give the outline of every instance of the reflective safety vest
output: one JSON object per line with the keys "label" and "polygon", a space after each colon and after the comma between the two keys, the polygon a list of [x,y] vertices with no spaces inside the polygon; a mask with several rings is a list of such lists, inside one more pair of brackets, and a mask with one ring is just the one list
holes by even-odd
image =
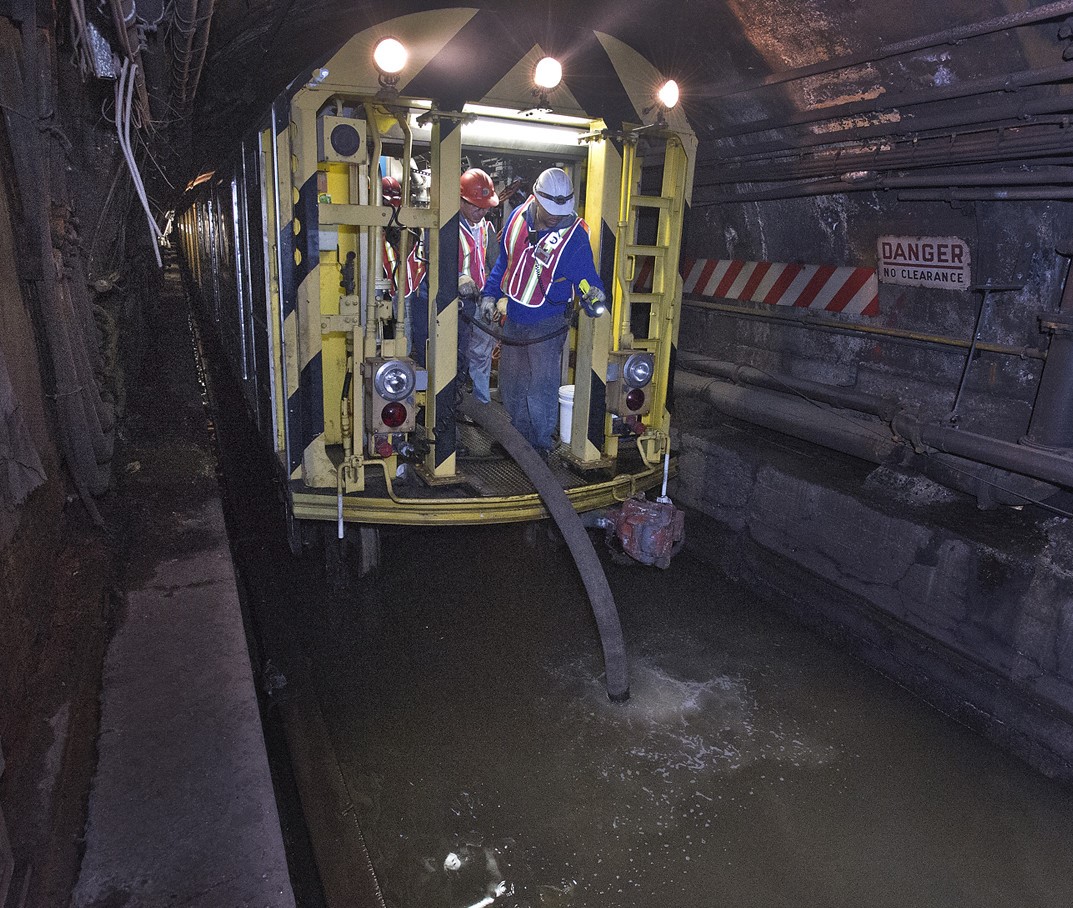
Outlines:
{"label": "reflective safety vest", "polygon": [[408,295],[419,286],[427,270],[427,257],[425,253],[424,231],[422,232],[414,244],[407,258],[407,285],[404,289],[404,295]]}
{"label": "reflective safety vest", "polygon": [[487,264],[486,259],[490,225],[484,218],[476,225],[470,224],[464,217],[460,216],[459,245],[459,259],[458,266],[459,276],[468,275],[475,283],[478,289],[483,288],[487,277]]}
{"label": "reflective safety vest", "polygon": [[[403,291],[403,296],[407,295],[419,285],[427,269],[427,263],[425,259],[423,237],[417,241],[408,254],[406,266],[406,286]],[[382,258],[384,275],[390,282],[390,291],[393,297],[397,289],[398,249],[385,238],[383,242],[383,253]]]}
{"label": "reflective safety vest", "polygon": [[576,217],[567,227],[547,232],[535,245],[529,242],[530,228],[525,215],[536,200],[532,195],[513,215],[505,231],[504,246],[507,257],[501,287],[511,299],[528,308],[539,308],[544,302],[547,291],[554,279],[555,271],[563,252],[574,233],[584,222]]}
{"label": "reflective safety vest", "polygon": [[383,243],[383,265],[384,275],[390,282],[390,291],[393,296],[397,288],[396,274],[397,264],[397,251],[393,245],[384,236]]}

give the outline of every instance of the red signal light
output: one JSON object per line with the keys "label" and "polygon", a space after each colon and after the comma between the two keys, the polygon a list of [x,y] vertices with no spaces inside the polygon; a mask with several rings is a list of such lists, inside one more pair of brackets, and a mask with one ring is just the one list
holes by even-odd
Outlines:
{"label": "red signal light", "polygon": [[407,415],[406,407],[400,402],[394,401],[386,404],[383,408],[381,414],[381,419],[384,425],[390,428],[396,428],[402,425],[406,421]]}
{"label": "red signal light", "polygon": [[632,411],[638,411],[645,405],[645,394],[644,389],[636,388],[629,391],[626,396],[625,400],[627,408]]}

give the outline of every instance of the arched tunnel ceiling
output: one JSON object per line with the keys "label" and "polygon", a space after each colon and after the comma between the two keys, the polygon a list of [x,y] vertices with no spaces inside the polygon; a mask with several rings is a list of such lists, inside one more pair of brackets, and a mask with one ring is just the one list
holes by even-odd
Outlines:
{"label": "arched tunnel ceiling", "polygon": [[[954,116],[958,124],[992,123],[1006,113],[1061,113],[1068,65],[1062,59],[1071,42],[1058,36],[1073,3],[1027,3],[1010,0],[948,0],[944,3],[877,0],[664,0],[573,3],[503,0],[470,6],[479,10],[451,62],[453,94],[464,95],[468,74],[493,72],[535,45],[562,59],[572,91],[585,84],[585,68],[594,30],[610,34],[631,45],[682,86],[684,107],[701,141],[701,161],[894,132],[899,135]],[[457,2],[342,2],[334,0],[214,0],[208,51],[198,84],[193,121],[194,161],[205,166],[253,123],[293,78],[310,70],[355,33],[409,13],[464,5]]]}

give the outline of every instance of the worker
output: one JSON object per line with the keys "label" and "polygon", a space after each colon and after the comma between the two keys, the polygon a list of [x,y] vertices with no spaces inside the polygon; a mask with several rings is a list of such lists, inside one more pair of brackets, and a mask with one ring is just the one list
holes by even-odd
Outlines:
{"label": "worker", "polygon": [[576,294],[588,315],[595,316],[604,309],[606,294],[594,263],[587,224],[575,213],[574,187],[568,174],[558,167],[544,170],[533,183],[533,194],[512,212],[502,232],[498,257],[485,285],[480,304],[480,317],[490,324],[503,309],[501,297],[505,297],[505,312],[499,368],[499,386],[502,400],[514,426],[546,461],[553,447],[558,415],[558,389],[560,384],[563,341]]}
{"label": "worker", "polygon": [[383,247],[382,251],[384,276],[389,282],[390,293],[393,297],[397,288],[398,254],[398,245],[401,232],[401,228],[396,224],[398,210],[402,204],[402,194],[401,185],[396,178],[386,176],[381,179],[382,195],[382,204],[390,206],[396,210],[392,220],[383,232]]}
{"label": "worker", "polygon": [[490,403],[490,380],[492,360],[496,341],[495,337],[471,322],[475,317],[480,294],[486,282],[490,264],[494,262],[498,249],[495,227],[485,218],[489,211],[500,204],[491,177],[480,168],[470,168],[460,176],[459,231],[459,276],[458,291],[463,318],[459,320],[458,339],[460,358],[459,371],[477,399],[483,403]]}
{"label": "worker", "polygon": [[[477,399],[485,403],[490,402],[490,378],[492,358],[496,341],[494,336],[470,323],[476,316],[477,304],[491,264],[498,249],[495,229],[485,216],[500,203],[492,179],[486,172],[478,168],[470,168],[460,176],[458,282],[461,316],[458,326],[458,352],[457,369],[460,382],[472,390]],[[413,324],[414,358],[423,366],[428,335],[428,284],[426,276],[413,297]]]}
{"label": "worker", "polygon": [[[410,246],[407,257],[403,290],[400,298],[404,299],[423,279],[427,269],[423,232],[412,228],[405,228],[397,221],[402,205],[402,186],[397,178],[386,176],[381,179],[382,203],[395,209],[382,235],[382,253],[383,275],[387,285],[377,294],[386,293],[394,301],[399,283],[400,271],[398,256],[403,230],[408,230],[410,235]],[[396,321],[401,319],[405,313],[399,311],[392,316]],[[395,331],[395,325],[389,330]]]}

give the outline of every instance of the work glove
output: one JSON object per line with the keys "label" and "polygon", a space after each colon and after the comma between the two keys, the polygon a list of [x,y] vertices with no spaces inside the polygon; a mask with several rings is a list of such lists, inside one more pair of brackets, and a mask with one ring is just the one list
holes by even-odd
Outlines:
{"label": "work glove", "polygon": [[478,295],[478,289],[474,280],[468,275],[461,275],[458,280],[458,296],[463,299],[475,299]]}
{"label": "work glove", "polygon": [[602,289],[589,285],[587,281],[582,280],[579,286],[582,292],[580,303],[585,312],[589,317],[596,318],[607,311],[606,302],[606,294]]}
{"label": "work glove", "polygon": [[496,318],[497,302],[495,298],[491,296],[482,296],[478,305],[478,313],[480,318],[487,324],[491,325]]}

